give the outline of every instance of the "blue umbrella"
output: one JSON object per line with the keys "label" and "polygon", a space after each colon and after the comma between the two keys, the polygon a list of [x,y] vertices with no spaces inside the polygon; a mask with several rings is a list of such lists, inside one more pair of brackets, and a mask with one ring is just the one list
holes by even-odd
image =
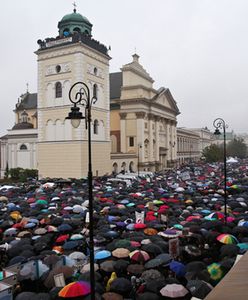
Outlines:
{"label": "blue umbrella", "polygon": [[107,259],[105,258],[111,257],[111,252],[106,250],[104,250],[97,252],[95,255],[95,260],[96,260]]}
{"label": "blue umbrella", "polygon": [[72,229],[72,227],[68,224],[64,223],[66,224],[60,224],[62,225],[58,226],[58,231],[61,232],[65,232],[73,230]]}
{"label": "blue umbrella", "polygon": [[34,223],[28,223],[23,227],[26,228],[33,228],[38,224]]}
{"label": "blue umbrella", "polygon": [[67,241],[69,242],[64,242],[66,243],[62,246],[64,250],[70,250],[74,249],[79,245],[77,241]]}
{"label": "blue umbrella", "polygon": [[170,262],[169,266],[172,271],[177,275],[175,276],[182,277],[186,274],[186,266],[183,264],[177,261],[174,261]]}

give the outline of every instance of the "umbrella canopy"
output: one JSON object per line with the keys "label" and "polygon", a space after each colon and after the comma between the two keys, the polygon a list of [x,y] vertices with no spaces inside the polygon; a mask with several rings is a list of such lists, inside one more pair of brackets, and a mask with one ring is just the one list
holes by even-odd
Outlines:
{"label": "umbrella canopy", "polygon": [[129,258],[130,257],[132,261],[138,262],[142,262],[143,263],[149,260],[150,258],[149,254],[145,251],[141,250],[135,250],[129,254]]}
{"label": "umbrella canopy", "polygon": [[170,262],[169,266],[170,270],[174,272],[178,277],[182,277],[184,276],[186,272],[186,268],[184,264],[177,261],[174,261]]}
{"label": "umbrella canopy", "polygon": [[165,297],[174,298],[184,297],[185,295],[189,293],[189,292],[183,285],[179,284],[168,284],[160,290],[160,294]]}
{"label": "umbrella canopy", "polygon": [[127,279],[123,277],[118,277],[120,278],[116,278],[110,285],[110,291],[118,293],[123,295],[128,294],[130,293],[132,289],[132,285],[130,281]]}
{"label": "umbrella canopy", "polygon": [[186,286],[189,291],[190,291],[192,296],[202,299],[204,299],[213,288],[210,284],[202,280],[189,280]]}
{"label": "umbrella canopy", "polygon": [[215,281],[220,281],[218,280],[222,279],[223,275],[224,275],[222,269],[221,271],[221,267],[219,263],[213,263],[207,267],[207,269],[210,275],[211,279],[213,279]]}
{"label": "umbrella canopy", "polygon": [[217,240],[224,244],[237,244],[238,242],[237,238],[234,236],[230,234],[219,234],[221,235],[217,236]]}
{"label": "umbrella canopy", "polygon": [[84,296],[90,294],[91,290],[90,284],[88,282],[82,281],[76,281],[78,282],[74,282],[70,283],[64,287],[63,288],[59,293],[59,296],[63,298],[70,298]]}
{"label": "umbrella canopy", "polygon": [[95,253],[95,260],[99,260],[109,258],[107,257],[111,257],[111,252],[106,250],[102,250]]}
{"label": "umbrella canopy", "polygon": [[115,249],[113,252],[112,250],[112,254],[114,257],[121,258],[125,258],[129,256],[130,252],[128,249],[124,248],[119,248]]}

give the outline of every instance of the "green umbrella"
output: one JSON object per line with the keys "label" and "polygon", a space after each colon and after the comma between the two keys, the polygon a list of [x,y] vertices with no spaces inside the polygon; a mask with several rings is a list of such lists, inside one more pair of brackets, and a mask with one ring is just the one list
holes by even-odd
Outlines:
{"label": "green umbrella", "polygon": [[213,263],[207,267],[207,269],[210,275],[211,279],[215,280],[213,281],[218,281],[222,279],[223,275],[224,275],[222,269],[221,271],[221,267],[219,263]]}
{"label": "green umbrella", "polygon": [[46,200],[40,199],[36,201],[36,204],[47,205],[48,203]]}

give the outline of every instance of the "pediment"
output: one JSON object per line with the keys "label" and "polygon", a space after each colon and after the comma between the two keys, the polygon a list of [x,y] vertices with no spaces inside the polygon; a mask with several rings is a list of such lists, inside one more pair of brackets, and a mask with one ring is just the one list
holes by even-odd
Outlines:
{"label": "pediment", "polygon": [[158,89],[158,94],[153,98],[153,102],[155,105],[155,103],[160,105],[167,109],[174,111],[175,111],[176,114],[178,114],[180,113],[178,108],[176,102],[170,92],[169,89],[164,89],[163,87],[160,92]]}

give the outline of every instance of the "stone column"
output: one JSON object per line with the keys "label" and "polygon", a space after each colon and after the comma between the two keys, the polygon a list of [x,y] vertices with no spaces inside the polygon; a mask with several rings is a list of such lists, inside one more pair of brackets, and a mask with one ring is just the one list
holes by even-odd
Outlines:
{"label": "stone column", "polygon": [[153,143],[154,136],[153,133],[153,125],[154,119],[155,121],[154,115],[150,114],[148,114],[148,120],[149,136],[149,152],[148,161],[150,162],[154,161],[153,150],[154,152]]}
{"label": "stone column", "polygon": [[121,121],[120,119],[120,132],[121,136],[120,137],[120,143],[121,145],[120,150],[122,153],[126,153],[126,119],[127,113],[119,113]]}
{"label": "stone column", "polygon": [[144,127],[144,119],[146,115],[146,113],[144,112],[136,112],[137,132],[136,131],[137,139],[137,143],[136,148],[137,146],[137,151],[139,151],[138,146],[139,145],[141,145],[141,148],[139,153],[139,157],[140,163],[144,162]]}
{"label": "stone column", "polygon": [[155,118],[155,142],[156,140],[155,147],[155,161],[159,162],[160,158],[159,159],[159,155],[160,139],[159,133],[160,127],[159,129],[159,124],[161,120],[162,119],[157,116]]}
{"label": "stone column", "polygon": [[166,125],[166,147],[168,150],[167,162],[168,161],[172,160],[171,159],[171,144],[172,140],[171,142],[170,126],[170,120],[167,120]]}

